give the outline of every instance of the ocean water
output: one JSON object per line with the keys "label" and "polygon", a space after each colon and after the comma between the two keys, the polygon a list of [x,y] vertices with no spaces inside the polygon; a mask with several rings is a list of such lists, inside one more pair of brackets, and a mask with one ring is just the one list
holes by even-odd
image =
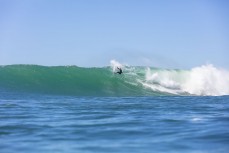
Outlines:
{"label": "ocean water", "polygon": [[[0,152],[3,153],[39,153],[100,153],[121,152],[126,153],[130,152],[137,153],[162,153],[166,152],[177,153],[227,153],[229,149],[229,76],[228,71],[209,65],[194,68],[190,70],[174,70],[154,68],[123,66],[115,61],[111,61],[111,67],[97,68],[82,68],[75,66],[66,66],[50,67],[34,65],[12,65],[0,67]],[[115,73],[117,66],[123,68],[124,73],[121,75]]]}
{"label": "ocean water", "polygon": [[5,94],[0,96],[0,152],[5,153],[12,153],[16,152],[29,153],[54,153],[76,153],[115,152],[131,152],[142,153],[163,152],[212,153],[227,153],[229,149],[229,96],[213,97],[202,97],[190,96],[186,97],[182,96],[142,97],[92,97],[58,96],[30,95]]}

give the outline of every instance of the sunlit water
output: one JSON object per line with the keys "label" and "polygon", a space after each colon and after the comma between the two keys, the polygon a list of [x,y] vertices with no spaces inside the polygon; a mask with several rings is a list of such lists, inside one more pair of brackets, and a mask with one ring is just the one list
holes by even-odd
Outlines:
{"label": "sunlit water", "polygon": [[3,93],[0,96],[0,153],[12,153],[16,152],[27,153],[89,153],[102,152],[107,153],[112,152],[135,153],[170,152],[179,153],[188,152],[194,153],[223,152],[228,152],[229,148],[229,96],[215,97],[184,97],[180,96],[144,97],[83,97],[53,96]]}

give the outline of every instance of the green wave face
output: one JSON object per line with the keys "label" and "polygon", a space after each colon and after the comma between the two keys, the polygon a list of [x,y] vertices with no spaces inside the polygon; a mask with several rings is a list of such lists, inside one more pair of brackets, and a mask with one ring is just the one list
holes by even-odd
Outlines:
{"label": "green wave face", "polygon": [[194,68],[190,70],[182,70],[164,69],[141,67],[134,67],[122,66],[123,70],[123,74],[120,75],[114,72],[117,66],[98,68],[83,68],[75,66],[54,66],[50,67],[46,66],[30,65],[9,65],[9,66],[0,66],[0,91],[7,91],[26,92],[48,94],[66,95],[85,96],[146,96],[169,95],[203,95],[212,96],[229,95],[229,72],[225,70],[215,68],[213,65],[206,65]]}
{"label": "green wave face", "polygon": [[144,76],[145,75],[139,72],[137,76],[134,76],[127,73],[121,75],[113,73],[112,69],[110,67],[100,68],[82,68],[75,66],[59,66],[51,67],[32,65],[11,65],[0,67],[0,88],[3,90],[17,91],[24,92],[38,93],[51,94],[72,95],[81,96],[137,96],[156,95],[160,94],[157,92],[153,92],[148,89],[144,88],[141,84],[136,82],[136,79]]}

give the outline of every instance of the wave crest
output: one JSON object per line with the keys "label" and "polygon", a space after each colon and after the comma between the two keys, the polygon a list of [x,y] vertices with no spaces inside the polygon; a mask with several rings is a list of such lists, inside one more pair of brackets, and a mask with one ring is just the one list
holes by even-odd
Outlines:
{"label": "wave crest", "polygon": [[[146,96],[169,95],[204,95],[212,96],[229,95],[229,72],[226,70],[217,68],[212,65],[205,65],[188,70],[182,70],[164,69],[144,67],[135,67],[122,64],[112,59],[110,67],[96,68],[82,68],[75,66],[56,66],[52,67],[33,65],[12,65],[0,67],[0,89],[4,91],[5,90],[25,92],[52,94],[72,95],[81,96]],[[117,67],[122,67],[124,73],[121,75],[114,73],[116,68]]]}

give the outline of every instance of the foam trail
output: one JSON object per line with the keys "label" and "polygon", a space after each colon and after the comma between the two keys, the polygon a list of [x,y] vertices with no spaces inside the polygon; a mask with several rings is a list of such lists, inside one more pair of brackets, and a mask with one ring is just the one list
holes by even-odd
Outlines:
{"label": "foam trail", "polygon": [[184,74],[179,71],[173,70],[166,70],[160,69],[162,70],[157,70],[151,71],[151,69],[149,68],[146,69],[145,82],[143,82],[143,86],[144,86],[153,90],[156,91],[164,92],[174,94],[180,94],[184,92],[180,89],[181,82],[181,78]]}
{"label": "foam trail", "polygon": [[145,77],[145,81],[142,82],[143,86],[144,86],[151,89],[155,91],[168,92],[166,93],[177,94],[185,94],[187,93],[192,95],[215,96],[225,95],[229,95],[229,71],[217,68],[212,65],[203,65],[203,66],[192,68],[192,69],[188,71],[182,70],[165,70],[161,69],[157,70],[152,70],[149,68],[146,69]]}

